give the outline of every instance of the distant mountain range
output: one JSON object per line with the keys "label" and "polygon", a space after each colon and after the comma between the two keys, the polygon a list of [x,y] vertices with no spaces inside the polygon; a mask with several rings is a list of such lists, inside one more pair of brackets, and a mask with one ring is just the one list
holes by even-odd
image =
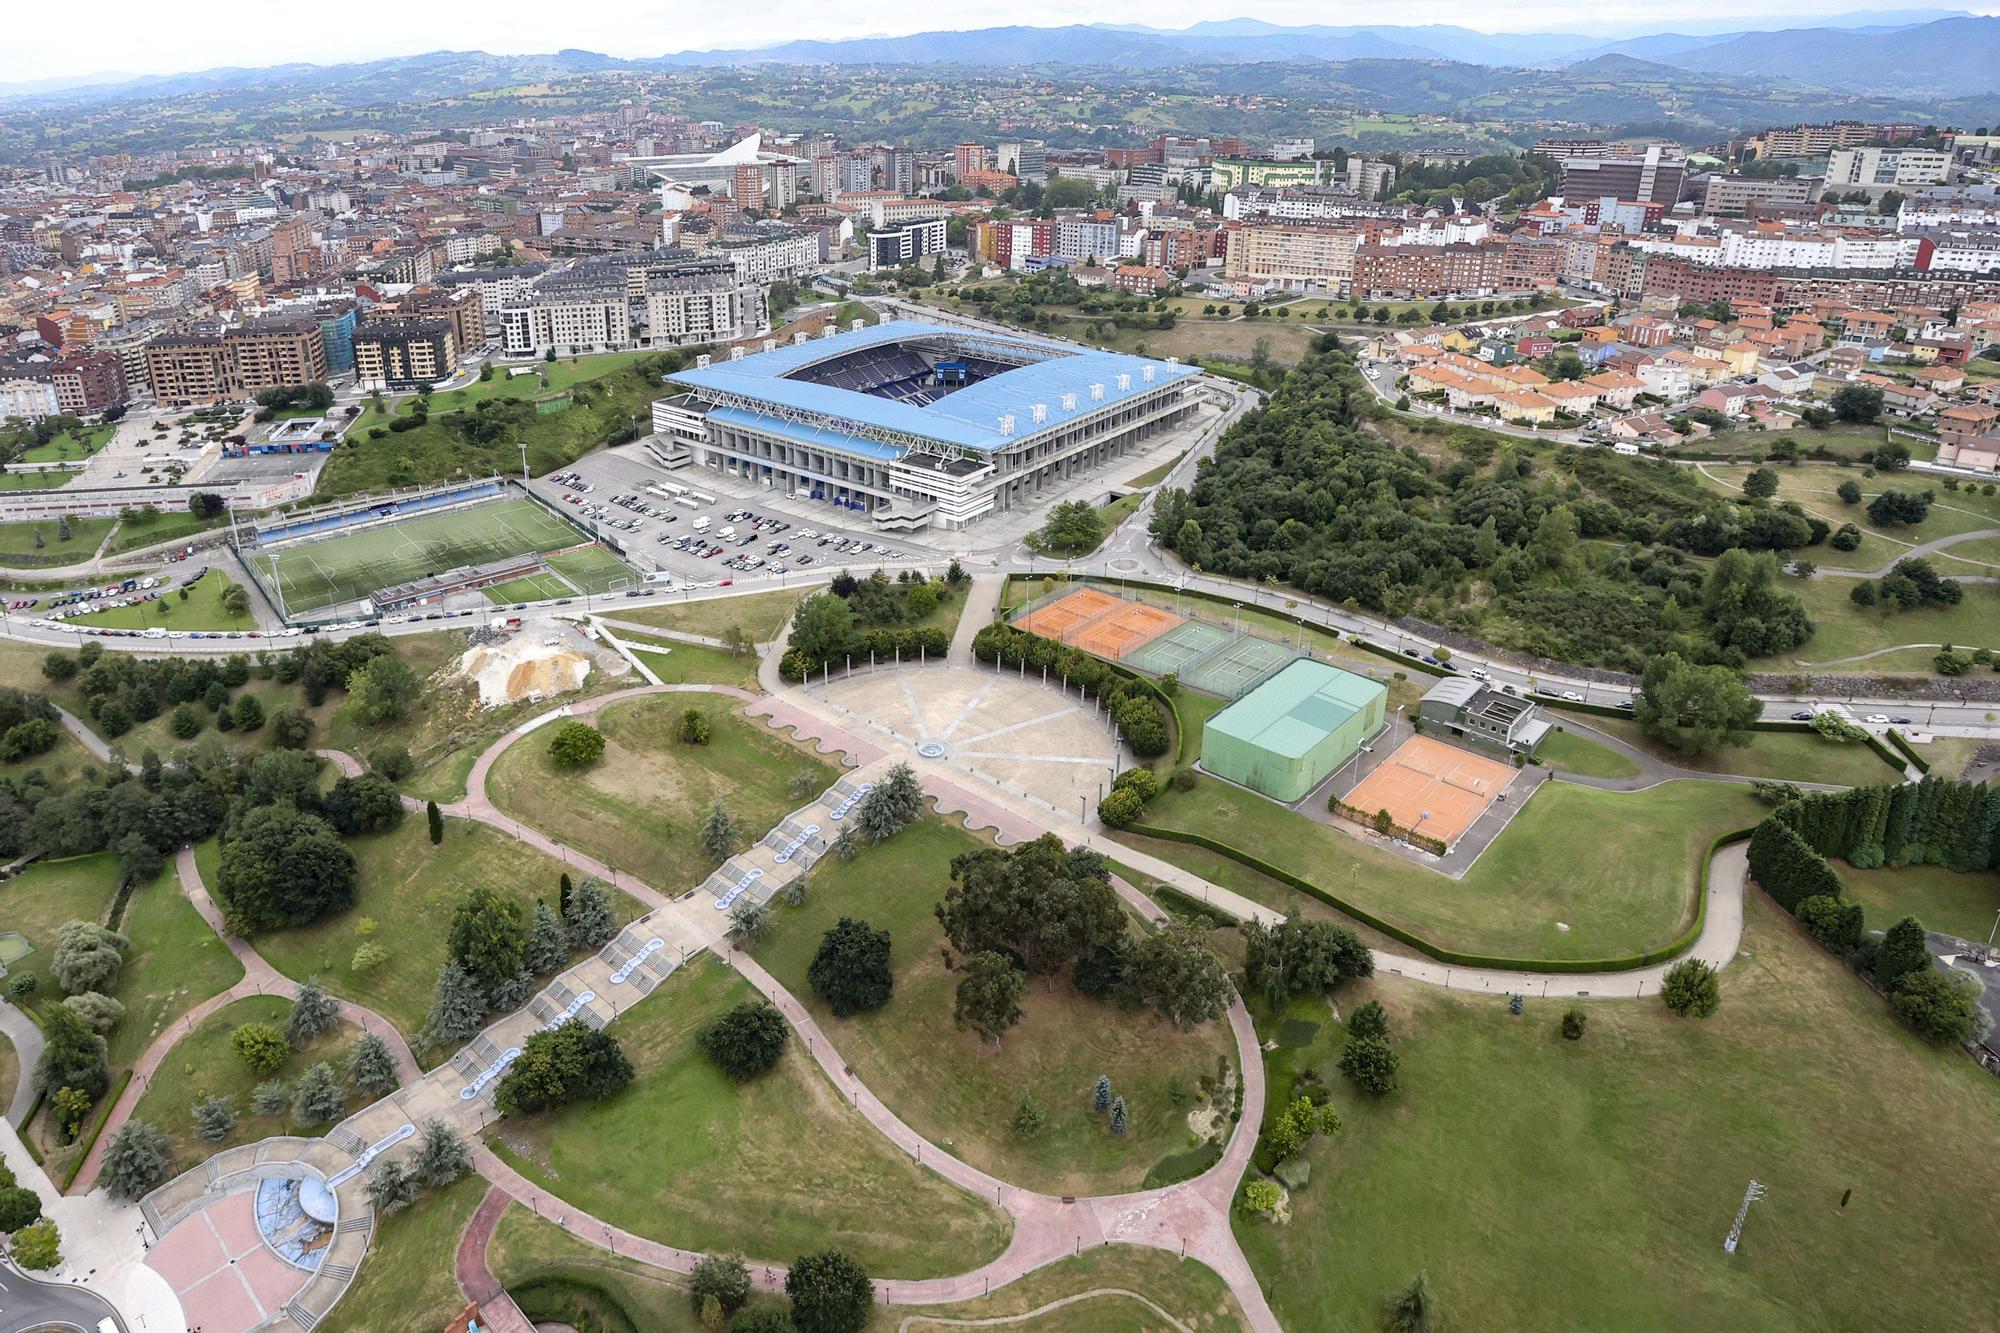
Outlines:
{"label": "distant mountain range", "polygon": [[1605,58],[1627,58],[1661,70],[1686,70],[1696,93],[1703,75],[1768,87],[1775,84],[1918,103],[2000,93],[2000,19],[1944,10],[1860,11],[1827,17],[1811,27],[1764,30],[1654,32],[1608,38],[1601,32],[1486,33],[1451,25],[1282,26],[1250,18],[1205,21],[1177,31],[1132,25],[1013,26],[843,40],[794,40],[754,49],[690,51],[627,59],[581,50],[514,56],[447,51],[338,66],[285,65],[261,69],[223,68],[170,76],[103,76],[0,85],[0,106],[76,104],[266,87],[299,77],[350,83],[349,97],[422,75],[439,95],[504,85],[503,80],[622,71],[663,71],[780,65],[828,66],[953,65],[983,69],[1084,67],[1132,73],[1209,66],[1395,61],[1448,62],[1491,69],[1575,71],[1596,79],[1616,71]]}

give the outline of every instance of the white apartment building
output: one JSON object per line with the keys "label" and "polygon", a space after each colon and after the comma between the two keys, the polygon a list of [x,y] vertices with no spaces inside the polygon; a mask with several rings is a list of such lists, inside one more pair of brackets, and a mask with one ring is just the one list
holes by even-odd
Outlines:
{"label": "white apartment building", "polygon": [[539,295],[501,311],[502,341],[509,356],[541,355],[554,348],[558,356],[587,352],[624,349],[633,343],[627,297],[622,289],[612,292]]}
{"label": "white apartment building", "polygon": [[820,261],[820,240],[815,232],[783,227],[746,235],[729,235],[711,245],[706,254],[728,258],[741,278],[761,284],[790,280],[814,272]]}
{"label": "white apartment building", "polygon": [[646,337],[652,345],[679,345],[737,341],[761,333],[766,325],[763,288],[741,280],[732,273],[718,270],[654,276],[648,280],[644,301]]}
{"label": "white apartment building", "polygon": [[1923,186],[1945,183],[1949,178],[1951,156],[1947,153],[1927,149],[1866,147],[1834,150],[1830,155],[1826,181],[1827,186],[1896,187]]}
{"label": "white apartment building", "polygon": [[1349,157],[1347,164],[1347,181],[1350,188],[1362,198],[1371,200],[1379,198],[1393,186],[1397,175],[1396,169],[1392,164],[1381,162],[1371,162],[1358,157]]}
{"label": "white apartment building", "polygon": [[0,420],[15,418],[34,420],[57,414],[59,409],[56,391],[51,380],[24,375],[13,375],[0,370]]}
{"label": "white apartment building", "polygon": [[1352,281],[1357,238],[1354,232],[1340,227],[1256,225],[1239,228],[1229,238],[1223,271],[1225,277],[1294,288],[1317,287],[1343,293]]}

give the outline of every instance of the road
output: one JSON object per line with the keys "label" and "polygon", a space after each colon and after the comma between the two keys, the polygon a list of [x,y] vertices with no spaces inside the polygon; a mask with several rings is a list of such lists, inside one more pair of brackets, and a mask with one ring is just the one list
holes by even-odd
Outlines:
{"label": "road", "polygon": [[78,1333],[95,1333],[101,1320],[111,1320],[112,1326],[124,1333],[129,1327],[110,1303],[79,1285],[55,1284],[33,1280],[8,1264],[0,1263],[0,1333],[37,1333],[41,1330],[74,1330]]}

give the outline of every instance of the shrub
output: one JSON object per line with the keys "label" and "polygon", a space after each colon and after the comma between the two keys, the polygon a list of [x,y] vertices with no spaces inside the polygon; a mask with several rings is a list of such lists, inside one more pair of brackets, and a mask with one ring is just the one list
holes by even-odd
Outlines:
{"label": "shrub", "polygon": [[598,730],[584,723],[569,720],[557,725],[549,745],[549,755],[558,766],[566,768],[581,768],[593,763],[602,756],[605,746],[605,737]]}
{"label": "shrub", "polygon": [[1244,1189],[1244,1199],[1246,1206],[1255,1212],[1269,1214],[1273,1212],[1282,1200],[1283,1194],[1281,1187],[1273,1180],[1257,1179],[1247,1183]]}
{"label": "shrub", "polygon": [[112,1198],[125,1202],[135,1201],[166,1179],[171,1160],[171,1142],[166,1134],[144,1121],[128,1120],[113,1139],[103,1159],[99,1179]]}
{"label": "shrub", "polygon": [[1906,975],[1890,995],[1891,1006],[1899,1017],[1921,1036],[1934,1044],[1969,1043],[1973,1038],[1975,1013],[1981,988],[1977,980],[1969,976],[1929,968]]}
{"label": "shrub", "polygon": [[1349,1018],[1348,1025],[1350,1036],[1388,1039],[1388,1026],[1385,1012],[1379,1002],[1371,1000],[1357,1008]]}
{"label": "shrub", "polygon": [[1719,1007],[1720,999],[1719,979],[1715,968],[1704,960],[1690,957],[1675,964],[1664,976],[1661,994],[1665,1005],[1677,1015],[1704,1018],[1711,1016]]}
{"label": "shrub", "polygon": [[1565,1039],[1573,1041],[1579,1040],[1583,1037],[1586,1026],[1586,1016],[1580,1009],[1572,1008],[1564,1013],[1560,1025],[1561,1034]]}
{"label": "shrub", "polygon": [[692,1302],[698,1311],[706,1299],[714,1299],[724,1315],[733,1314],[748,1298],[751,1287],[749,1271],[743,1259],[735,1254],[712,1254],[700,1259],[690,1274],[688,1288]]}
{"label": "shrub", "polygon": [[782,1014],[773,1006],[761,999],[741,1003],[704,1026],[698,1035],[699,1044],[706,1055],[732,1079],[741,1082],[754,1078],[773,1067],[782,1054],[789,1036],[789,1028]]}
{"label": "shrub", "polygon": [[808,981],[815,993],[827,1001],[834,1016],[842,1018],[882,1008],[891,998],[894,983],[890,968],[891,937],[889,931],[872,929],[868,923],[843,916],[824,934],[808,970]]}
{"label": "shrub", "polygon": [[1400,1060],[1386,1040],[1376,1037],[1351,1037],[1340,1055],[1339,1068],[1360,1090],[1376,1096],[1385,1095],[1397,1087],[1396,1074]]}

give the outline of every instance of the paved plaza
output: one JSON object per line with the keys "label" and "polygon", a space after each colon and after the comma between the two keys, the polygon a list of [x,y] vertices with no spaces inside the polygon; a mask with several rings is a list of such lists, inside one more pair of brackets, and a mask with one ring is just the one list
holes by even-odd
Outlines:
{"label": "paved plaza", "polygon": [[1038,674],[1006,669],[931,666],[862,672],[807,689],[814,699],[837,710],[851,728],[907,746],[907,757],[921,757],[942,763],[1071,817],[1095,808],[1117,772],[1131,765],[1096,703],[1054,680],[1045,685]]}

